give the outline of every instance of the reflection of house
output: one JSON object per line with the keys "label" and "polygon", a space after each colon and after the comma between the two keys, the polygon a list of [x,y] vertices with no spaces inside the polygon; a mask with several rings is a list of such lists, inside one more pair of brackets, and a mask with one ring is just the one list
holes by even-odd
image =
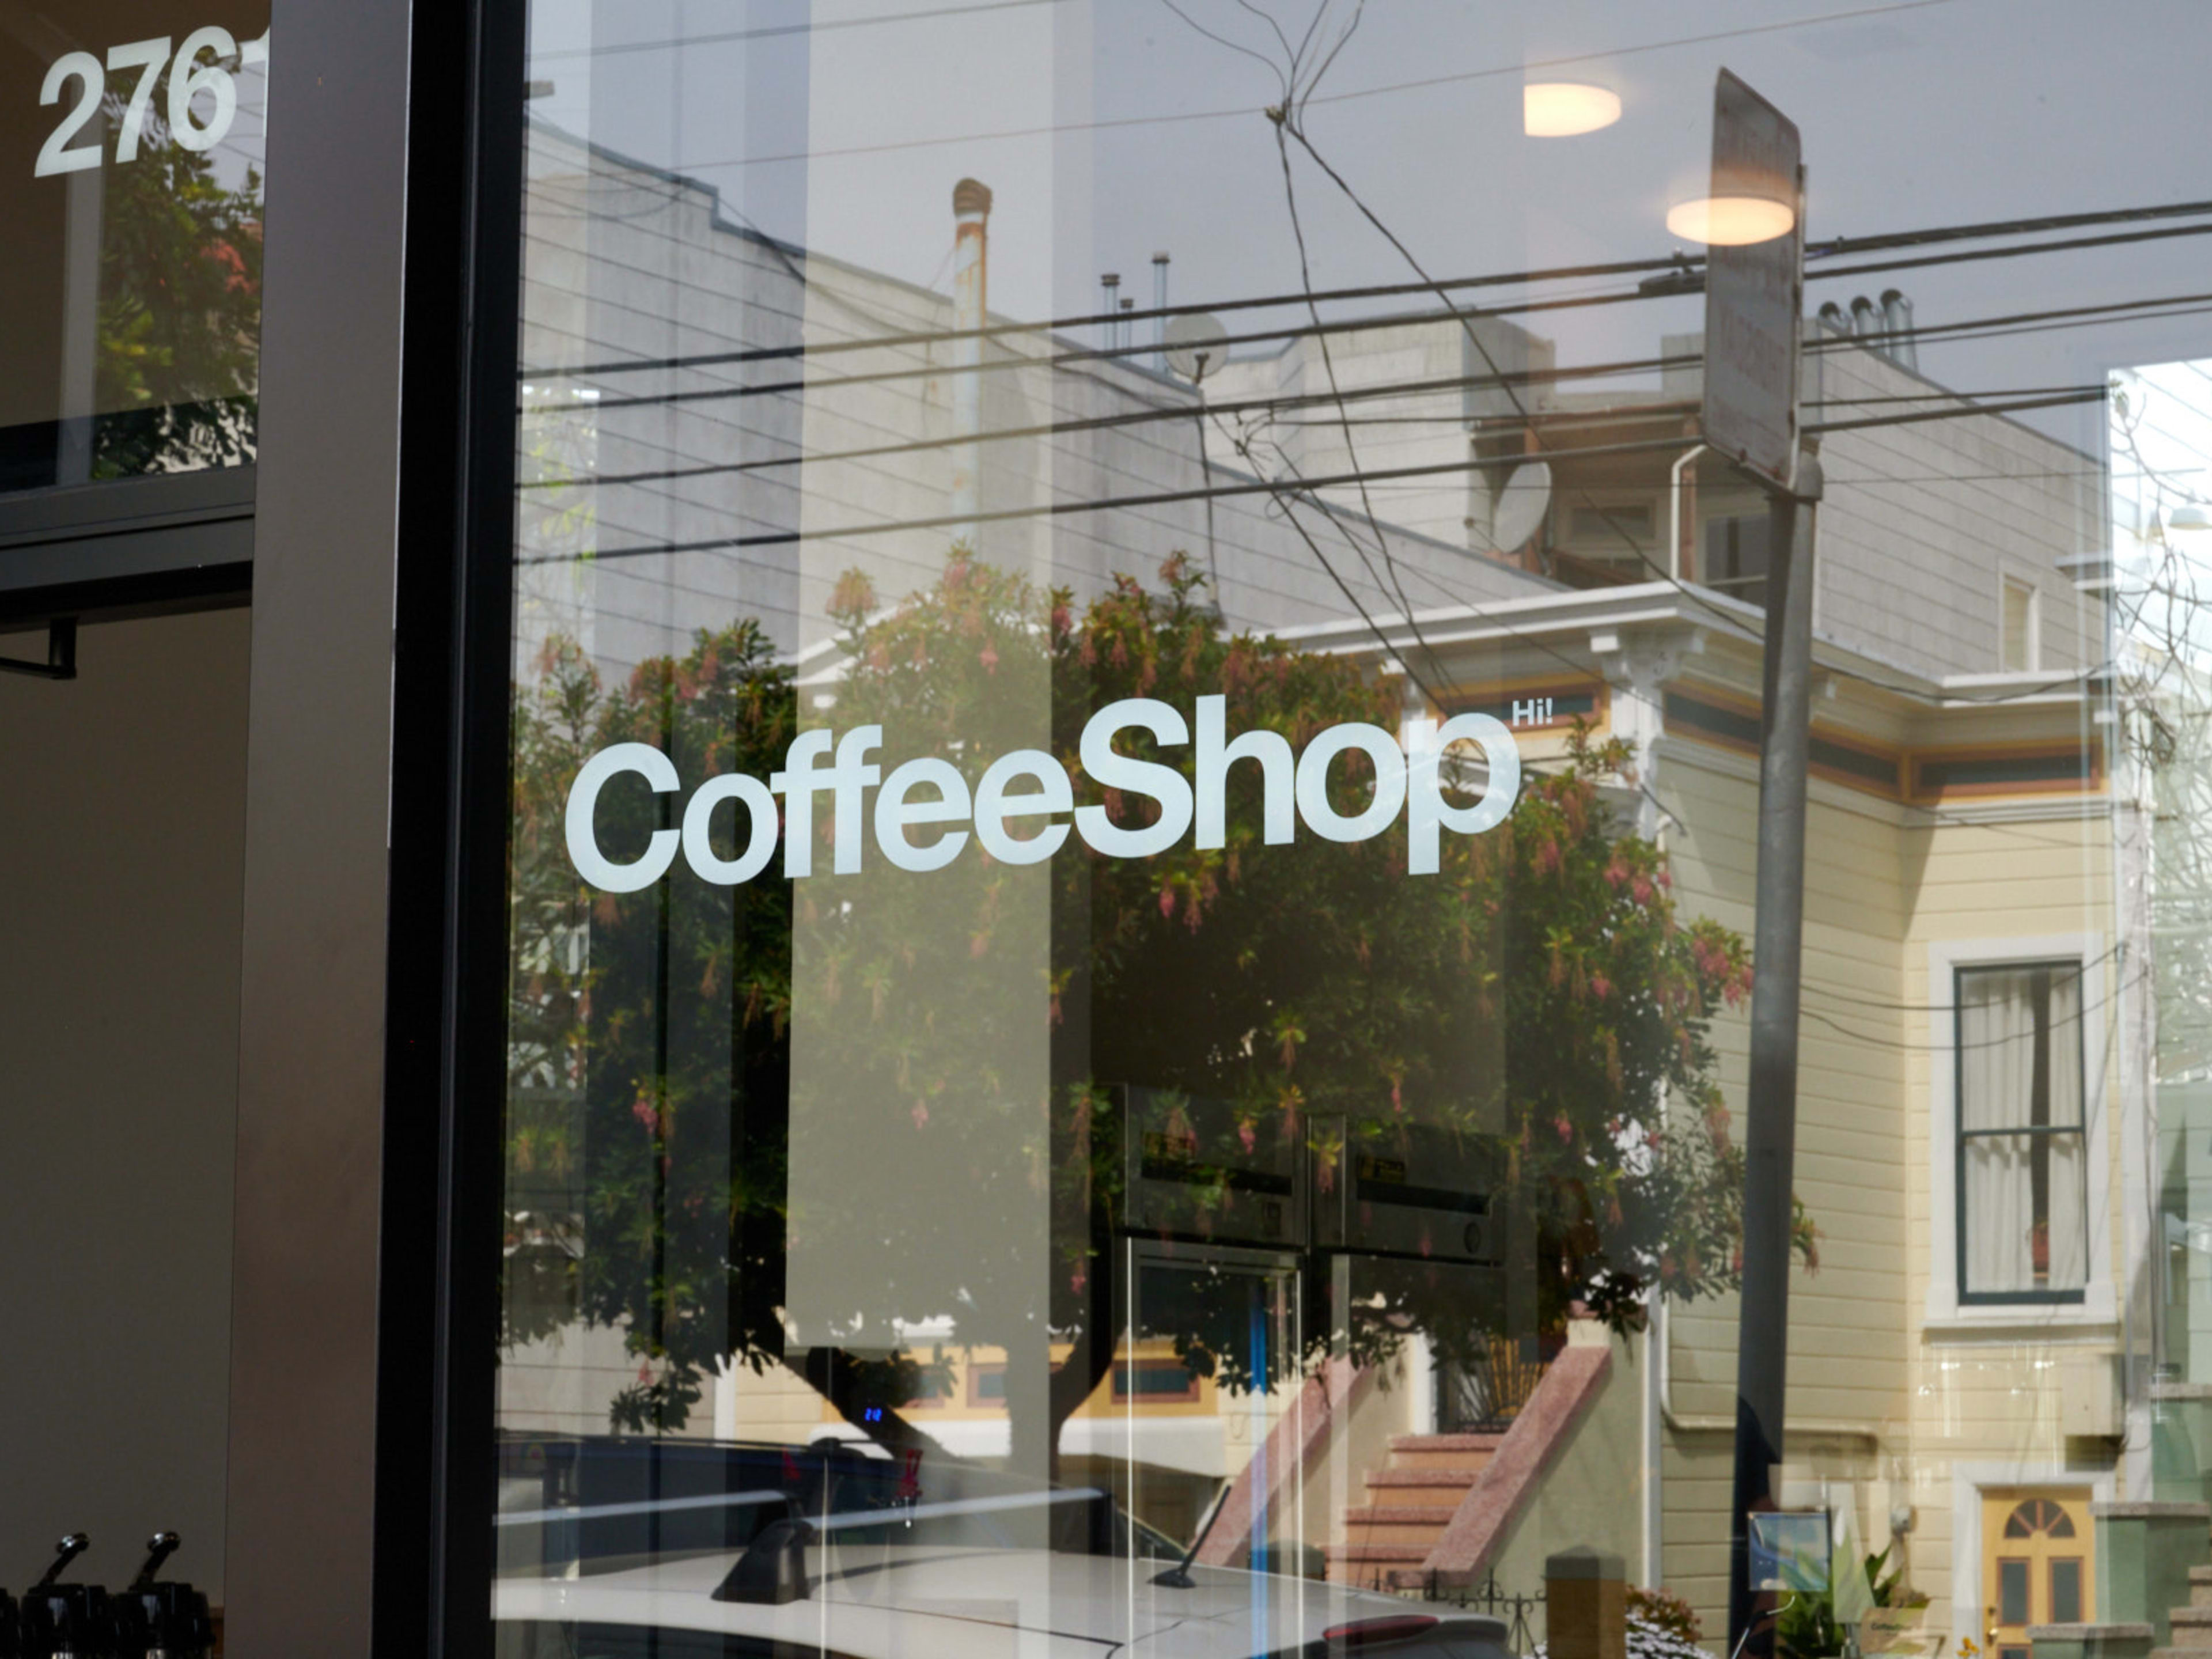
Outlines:
{"label": "reflection of house", "polygon": [[[2138,1188],[2142,1103],[2125,1024],[2141,994],[2124,952],[2109,813],[2107,732],[2080,671],[2104,657],[2102,605],[2076,595],[2061,562],[2094,544],[2099,498],[2081,454],[2000,416],[1833,433],[1821,447],[1829,493],[1821,512],[1803,1046],[1798,1097],[1797,1189],[1821,1228],[1820,1273],[1792,1281],[1790,1487],[1800,1498],[1848,1492],[1871,1548],[1905,1518],[1911,1581],[1936,1597],[1934,1618],[1978,1639],[1987,1531],[2027,1495],[2077,1505],[2122,1489],[2117,1369],[2129,1234],[2123,1193]],[[1697,580],[1700,557],[1745,544],[1743,506],[1712,487],[1680,505],[1681,586],[1651,570],[1631,583],[1574,568],[1588,589],[1475,608],[1438,607],[1419,620],[1453,669],[1452,707],[1490,707],[1521,724],[1532,754],[1547,753],[1570,707],[1635,742],[1646,793],[1623,800],[1665,839],[1685,903],[1750,932],[1759,696],[1759,611]],[[1705,1610],[1709,1630],[1724,1621],[1726,1502],[1734,1423],[1735,1320],[1726,1303],[1674,1310],[1660,1327],[1658,1364],[1643,1367],[1649,1462],[1662,1491],[1615,1544]],[[1940,409],[1957,402],[1863,346],[1822,340],[1826,397]],[[1603,494],[1663,526],[1674,514],[1665,456],[1628,476],[1616,466]],[[1721,1024],[1732,1096],[1742,1100],[1743,1021]],[[1365,654],[1361,630],[1336,624],[1295,636]],[[1571,449],[1550,451],[1563,495],[1575,494]]]}
{"label": "reflection of house", "polygon": [[[1758,497],[1688,447],[1696,438],[1695,342],[1672,340],[1635,392],[1553,381],[1547,343],[1487,321],[1478,345],[1449,319],[1403,319],[1343,337],[1337,386],[1377,421],[1347,445],[1307,344],[1231,363],[1206,389],[1215,404],[1299,398],[1249,456],[1199,436],[1188,387],[1044,330],[996,333],[984,345],[978,428],[964,433],[947,343],[953,300],[749,235],[720,219],[713,194],[538,130],[532,142],[526,515],[524,641],[594,617],[588,649],[617,668],[734,614],[760,615],[830,702],[829,593],[856,566],[886,598],[932,581],[956,535],[990,562],[1088,592],[1178,548],[1207,554],[1228,618],[1402,676],[1412,661],[1446,708],[1496,712],[1540,764],[1578,719],[1630,740],[1639,764],[1616,799],[1668,852],[1686,906],[1751,932],[1765,525]],[[1977,1607],[2010,1606],[2007,1561],[2037,1561],[2035,1621],[2069,1607],[2069,1568],[2056,1520],[2033,1529],[2026,1555],[1996,1547],[2021,1509],[2063,1517],[2127,1490],[2116,1372],[2142,1143],[2134,977],[2111,825],[2106,730],[2082,671],[2103,659],[2106,617],[2066,573],[2103,536],[2094,461],[2033,429],[1972,408],[1863,343],[1822,334],[1809,358],[1824,471],[1797,1188],[1820,1228],[1820,1272],[1793,1281],[1791,1424],[1784,1495],[1849,1504],[1872,1548],[1901,1524],[1908,1571],[1945,1629],[1983,1639]],[[1336,1378],[1255,1402],[1199,1382],[1141,1342],[1071,1421],[1060,1451],[1105,1480],[1144,1466],[1158,1525],[1187,1526],[1194,1478],[1239,1477],[1246,1502],[1273,1491],[1279,1539],[1337,1545],[1340,1572],[1483,1566],[1527,1584],[1549,1547],[1593,1541],[1620,1549],[1723,1627],[1735,1322],[1723,1302],[1674,1310],[1632,1342],[1575,1344],[1572,1399],[1528,1414],[1514,1446],[1402,1444],[1438,1427],[1436,1390],[1414,1348],[1389,1389]],[[508,1420],[592,1429],[634,1370],[616,1334],[569,1331],[550,1341],[609,1346],[602,1370],[538,1368],[520,1351],[504,1371]],[[951,1390],[912,1406],[913,1420],[950,1449],[998,1456],[1009,1435],[992,1352],[944,1347]],[[716,1433],[804,1440],[841,1420],[790,1374],[738,1371],[715,1394]],[[1248,470],[1271,457],[1303,476],[1437,468],[1373,495],[1389,557],[1362,558],[1357,491],[1270,495]],[[1508,501],[1511,465],[1539,457],[1552,474],[1536,513]],[[585,338],[686,366],[611,369],[574,361]],[[1743,1102],[1744,1021],[1719,1022],[1730,1096]],[[953,512],[956,451],[982,454],[978,497]],[[623,223],[618,270],[574,207]],[[1384,636],[1347,611],[1320,556],[1329,556]],[[1866,425],[1869,410],[1939,418]],[[1501,520],[1533,526],[1502,550]]]}

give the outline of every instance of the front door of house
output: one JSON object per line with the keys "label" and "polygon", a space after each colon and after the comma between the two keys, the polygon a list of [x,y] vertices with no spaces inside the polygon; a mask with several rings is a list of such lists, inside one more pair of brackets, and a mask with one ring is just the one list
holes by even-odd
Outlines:
{"label": "front door of house", "polygon": [[2083,1622],[2091,1616],[2094,1534],[2088,1511],[2089,1492],[2081,1489],[2007,1490],[1984,1492],[1982,1592],[1986,1650],[1992,1659],[2031,1659],[2029,1626]]}

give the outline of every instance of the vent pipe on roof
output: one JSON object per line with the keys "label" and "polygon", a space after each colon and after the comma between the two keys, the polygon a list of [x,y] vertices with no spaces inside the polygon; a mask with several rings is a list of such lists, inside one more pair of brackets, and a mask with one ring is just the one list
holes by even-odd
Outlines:
{"label": "vent pipe on roof", "polygon": [[972,178],[963,178],[952,191],[956,234],[953,264],[953,325],[951,395],[954,433],[951,490],[954,538],[965,543],[971,553],[978,551],[976,516],[980,512],[980,450],[982,337],[988,313],[988,222],[993,200],[991,190]]}
{"label": "vent pipe on roof", "polygon": [[1863,295],[1853,298],[1848,315],[1835,301],[1822,303],[1817,313],[1819,323],[1838,333],[1850,337],[1907,369],[1917,373],[1917,357],[1912,301],[1899,289],[1892,289],[1883,292],[1878,303]]}
{"label": "vent pipe on roof", "polygon": [[1917,367],[1912,302],[1902,291],[1893,288],[1881,294],[1881,303],[1889,339],[1887,349],[1892,359],[1905,368],[1917,372]]}
{"label": "vent pipe on roof", "polygon": [[1155,311],[1159,313],[1153,321],[1152,332],[1155,349],[1152,358],[1152,367],[1155,372],[1166,374],[1165,343],[1166,311],[1169,302],[1169,274],[1170,255],[1165,250],[1153,253],[1154,289],[1153,303]]}
{"label": "vent pipe on roof", "polygon": [[1118,344],[1118,303],[1121,279],[1119,272],[1103,273],[1100,279],[1103,296],[1102,309],[1105,319],[1102,330],[1103,347],[1110,353]]}

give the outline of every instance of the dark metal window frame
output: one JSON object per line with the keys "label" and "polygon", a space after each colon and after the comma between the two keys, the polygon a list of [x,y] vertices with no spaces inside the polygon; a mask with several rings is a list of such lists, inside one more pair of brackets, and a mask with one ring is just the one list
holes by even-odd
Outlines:
{"label": "dark metal window frame", "polygon": [[[2080,1139],[2087,1153],[2088,1128],[2087,1078],[2086,1003],[2075,1020],[2075,1053],[2080,1115],[2073,1125],[2021,1126],[1997,1129],[1968,1131],[1964,1127],[1965,1093],[1964,988],[1967,976],[1978,973],[2018,973],[2044,969],[2071,972],[2086,981],[2087,963],[2078,958],[1982,962],[1954,965],[1952,978],[1953,1176],[1954,1212],[1954,1279],[1959,1306],[2025,1305],[2046,1306],[2081,1305],[2086,1301],[2087,1285],[2054,1291],[1970,1291],[1967,1271],[1966,1146],[1969,1139],[2005,1137],[2071,1135]],[[2086,1166],[2083,1217],[2087,1222]]]}
{"label": "dark metal window frame", "polygon": [[379,1310],[373,1651],[480,1659],[491,1656],[501,1178],[505,1073],[511,628],[526,16],[524,0],[465,0],[450,7],[414,6],[411,15],[393,678],[389,945]]}
{"label": "dark metal window frame", "polygon": [[257,470],[252,465],[154,477],[118,480],[0,496],[0,631],[36,626],[58,617],[88,620],[243,604],[251,592]]}

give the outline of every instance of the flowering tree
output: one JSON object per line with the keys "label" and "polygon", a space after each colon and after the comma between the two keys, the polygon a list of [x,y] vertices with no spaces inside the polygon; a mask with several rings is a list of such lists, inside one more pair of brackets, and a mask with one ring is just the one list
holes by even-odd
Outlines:
{"label": "flowering tree", "polygon": [[[1553,1328],[1578,1304],[1622,1326],[1638,1319],[1650,1286],[1686,1299],[1735,1285],[1741,1160],[1729,1141],[1707,1024],[1749,988],[1744,942],[1713,922],[1680,915],[1661,852],[1615,820],[1602,793],[1628,753],[1577,730],[1562,770],[1529,777],[1508,821],[1485,836],[1447,836],[1434,874],[1409,874],[1405,823],[1360,843],[1263,842],[1261,769],[1229,769],[1224,845],[1104,859],[1073,836],[1049,860],[1009,864],[969,846],[940,870],[708,889],[684,868],[636,895],[592,894],[568,869],[557,829],[567,786],[586,754],[629,738],[669,751],[688,785],[717,771],[773,772],[799,723],[789,676],[744,625],[606,691],[573,648],[554,649],[519,719],[514,1191],[528,1168],[581,1167],[583,1247],[514,1222],[516,1260],[544,1262],[587,1317],[622,1324],[644,1364],[617,1422],[678,1423],[714,1363],[780,1356],[785,1243],[879,1235],[877,1295],[908,1321],[955,1316],[959,1341],[1024,1353],[1037,1345],[1036,1280],[1059,1364],[1009,1364],[1009,1413],[1048,1436],[1099,1385],[1121,1334],[1115,1241],[1124,1170],[1115,1085],[1225,1104],[1193,1161],[1223,1164],[1264,1136],[1300,1139],[1324,1187],[1358,1151],[1403,1148],[1418,1127],[1494,1147],[1516,1236],[1532,1242],[1536,1319]],[[1275,731],[1293,746],[1346,720],[1395,726],[1398,695],[1346,660],[1224,630],[1180,557],[1152,590],[1125,577],[1085,610],[956,550],[938,583],[887,608],[857,575],[836,596],[847,659],[831,716],[839,732],[880,723],[890,757],[944,759],[970,782],[1010,749],[1045,748],[1066,764],[1078,801],[1135,829],[1154,804],[1100,787],[1076,762],[1080,731],[1096,710],[1121,698],[1225,698],[1229,732]],[[1418,1330],[1450,1357],[1486,1340],[1497,1321],[1417,1263],[1348,1329],[1310,1323],[1314,1349],[1344,1341],[1370,1360]],[[787,1212],[784,1159],[793,1132],[832,1117],[850,1143],[896,1164],[912,1201],[811,1191]],[[933,1383],[914,1356],[830,1352],[810,1373],[854,1419],[898,1436],[898,1407]],[[1186,1365],[1239,1388],[1270,1387],[1309,1356],[1274,1354],[1275,1376],[1253,1376],[1239,1331],[1199,1311],[1172,1334]],[[959,1249],[960,1231],[990,1206],[1008,1215],[1049,1211],[1048,1263]],[[611,857],[642,844],[659,807],[641,798],[602,826]],[[1356,813],[1373,784],[1357,750],[1331,776],[1337,810]],[[792,1066],[793,1008],[813,1009],[836,1037]],[[1192,773],[1193,753],[1124,731],[1123,752]]]}
{"label": "flowering tree", "polygon": [[[150,106],[144,112],[141,155],[133,166],[106,169],[97,349],[94,477],[106,477],[248,462],[255,454],[262,261],[262,177],[252,166],[234,189],[221,181],[211,155],[173,143],[161,112]],[[107,118],[112,126],[123,117],[120,100],[110,94]]]}
{"label": "flowering tree", "polygon": [[[701,1395],[702,1377],[732,1355],[759,1367],[780,1352],[784,1160],[788,1111],[791,885],[770,874],[742,887],[708,887],[680,863],[655,889],[620,896],[592,891],[569,865],[562,831],[568,787],[585,759],[610,743],[640,740],[662,749],[691,778],[735,769],[763,775],[780,763],[798,723],[789,678],[755,623],[701,636],[685,659],[648,661],[622,686],[609,689],[573,641],[550,643],[516,708],[508,1106],[506,1343],[544,1334],[575,1316],[621,1328],[641,1369],[612,1407],[618,1427],[678,1427]],[[661,798],[610,792],[599,817],[603,842],[635,852],[660,827]]]}

